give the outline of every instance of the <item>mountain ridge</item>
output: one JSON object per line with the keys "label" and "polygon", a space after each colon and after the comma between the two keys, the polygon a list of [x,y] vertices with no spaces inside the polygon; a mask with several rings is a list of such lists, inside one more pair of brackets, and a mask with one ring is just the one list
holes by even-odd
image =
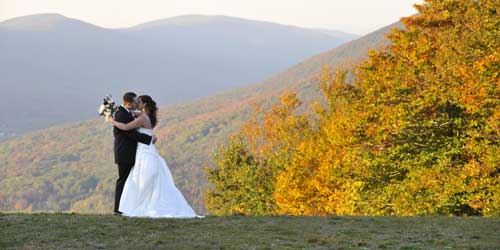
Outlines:
{"label": "mountain ridge", "polygon": [[47,23],[47,22],[56,24],[61,21],[70,20],[76,22],[81,23],[101,29],[108,30],[124,31],[133,30],[160,25],[167,25],[171,24],[184,25],[190,25],[200,23],[206,23],[212,21],[218,21],[229,20],[235,22],[250,22],[274,25],[307,30],[316,30],[332,36],[341,36],[360,37],[360,35],[338,30],[335,30],[323,28],[310,28],[274,22],[224,15],[191,14],[180,15],[147,21],[125,27],[113,28],[109,28],[75,18],[69,17],[56,12],[48,12],[46,13],[41,13],[18,16],[4,20],[0,22],[0,28],[17,29],[22,30],[31,25],[35,26],[40,25],[38,22]]}
{"label": "mountain ridge", "polygon": [[58,13],[42,13],[40,14],[28,15],[16,17],[9,19],[0,22],[0,28],[17,31],[46,31],[51,29],[60,28],[70,28],[69,25],[73,25],[88,26],[88,28],[98,29],[103,30],[111,30],[106,28],[87,22],[77,19],[68,17]]}
{"label": "mountain ridge", "polygon": [[[17,102],[19,113],[15,118],[0,115],[0,131],[22,133],[55,125],[94,117],[95,112],[93,106],[100,102],[103,95],[110,93],[117,96],[126,91],[161,93],[157,98],[159,105],[174,104],[256,82],[287,68],[299,61],[336,46],[351,39],[343,37],[336,38],[311,30],[290,28],[277,24],[263,26],[247,19],[245,25],[234,25],[221,18],[223,24],[195,25],[188,28],[169,26],[131,31],[102,28],[57,14],[42,14],[16,18],[0,23],[0,76],[0,88],[10,94],[0,100],[0,104],[5,107]],[[72,101],[72,109],[60,105],[68,100]],[[19,98],[27,101],[18,103]]]}

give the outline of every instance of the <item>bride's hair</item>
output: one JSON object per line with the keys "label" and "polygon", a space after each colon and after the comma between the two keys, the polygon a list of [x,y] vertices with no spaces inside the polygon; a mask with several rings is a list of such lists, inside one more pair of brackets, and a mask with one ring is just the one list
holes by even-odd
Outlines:
{"label": "bride's hair", "polygon": [[156,105],[156,103],[150,96],[146,95],[142,95],[138,97],[145,106],[145,108],[150,119],[152,127],[155,127],[157,124],[158,119],[157,117],[157,113],[158,109]]}

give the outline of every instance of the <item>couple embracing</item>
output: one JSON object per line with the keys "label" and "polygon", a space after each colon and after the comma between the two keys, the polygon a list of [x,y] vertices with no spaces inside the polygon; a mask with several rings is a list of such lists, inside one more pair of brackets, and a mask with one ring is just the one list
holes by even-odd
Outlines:
{"label": "couple embracing", "polygon": [[114,118],[107,119],[113,124],[115,162],[118,166],[119,177],[116,183],[114,214],[135,217],[168,218],[194,218],[203,217],[196,214],[187,202],[182,194],[175,185],[172,175],[164,159],[159,155],[155,146],[156,138],[153,134],[153,128],[158,124],[157,113],[158,109],[155,102],[150,96],[144,95],[137,97],[136,93],[128,92],[123,95],[123,103],[114,114]]}

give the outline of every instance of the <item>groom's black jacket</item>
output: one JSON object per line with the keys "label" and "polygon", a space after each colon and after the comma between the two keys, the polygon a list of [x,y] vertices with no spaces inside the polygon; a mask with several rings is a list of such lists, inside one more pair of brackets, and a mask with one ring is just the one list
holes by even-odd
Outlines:
{"label": "groom's black jacket", "polygon": [[[114,148],[115,164],[121,164],[134,165],[135,161],[137,145],[138,141],[144,144],[150,144],[152,137],[148,135],[140,133],[135,130],[125,131],[121,130],[114,126],[113,132],[114,136]],[[134,117],[124,107],[120,106],[114,117],[115,120],[122,123],[128,123],[134,120]]]}

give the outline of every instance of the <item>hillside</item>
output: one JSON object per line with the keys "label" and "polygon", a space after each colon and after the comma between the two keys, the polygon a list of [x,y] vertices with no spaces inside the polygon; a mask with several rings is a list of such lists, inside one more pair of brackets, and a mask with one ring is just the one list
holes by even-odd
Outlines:
{"label": "hillside", "polygon": [[208,217],[201,219],[135,219],[104,215],[52,214],[0,214],[0,223],[2,230],[0,237],[0,248],[5,249],[176,249],[312,249],[486,249],[496,249],[500,244],[500,239],[497,234],[500,229],[500,218],[465,217],[324,217],[287,217],[283,216],[267,217],[247,217],[241,216],[219,217]]}
{"label": "hillside", "polygon": [[0,23],[0,76],[0,87],[4,93],[9,93],[0,102],[2,107],[11,107],[14,102],[18,111],[16,117],[10,117],[0,114],[0,129],[9,132],[22,133],[63,123],[77,121],[94,117],[96,104],[108,93],[118,96],[130,90],[142,93],[162,93],[156,96],[159,104],[165,105],[183,102],[259,81],[291,66],[297,62],[358,37],[348,34],[329,32],[224,16],[181,16],[156,21],[124,29],[107,29],[57,14],[40,14],[15,18]]}
{"label": "hillside", "polygon": [[[112,138],[110,126],[98,118],[34,132],[0,144],[0,187],[0,210],[52,210],[88,212],[110,212],[113,187],[117,170],[112,161]],[[262,82],[243,88],[236,89],[183,104],[165,107],[159,110],[161,122],[155,133],[160,137],[159,151],[165,158],[174,175],[177,184],[197,211],[204,211],[202,192],[206,184],[203,168],[211,163],[210,153],[231,133],[238,129],[242,122],[250,118],[253,103],[259,103],[268,108],[284,90],[296,89],[306,101],[317,94],[315,81],[324,64],[334,67],[341,67],[360,60],[365,57],[369,49],[376,49],[388,43],[383,36],[393,28],[402,27],[399,22],[363,37],[311,58],[281,73]]]}

